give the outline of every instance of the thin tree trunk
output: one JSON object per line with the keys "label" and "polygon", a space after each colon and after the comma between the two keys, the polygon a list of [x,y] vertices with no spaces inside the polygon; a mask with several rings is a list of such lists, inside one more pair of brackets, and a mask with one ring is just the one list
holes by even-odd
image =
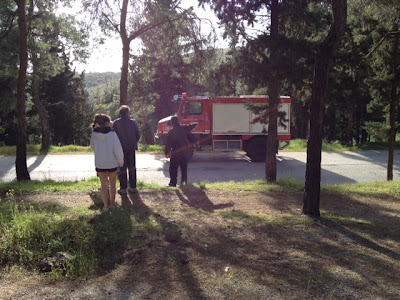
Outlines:
{"label": "thin tree trunk", "polygon": [[120,35],[122,43],[122,65],[121,69],[120,90],[120,105],[128,105],[128,76],[129,66],[130,44],[130,40],[127,33],[126,28],[126,24],[128,4],[129,0],[123,0],[123,3],[121,11],[120,22]]}
{"label": "thin tree trunk", "polygon": [[19,38],[19,55],[20,63],[17,87],[17,112],[18,128],[16,162],[16,173],[18,181],[25,180],[30,180],[30,176],[28,171],[26,158],[27,154],[26,142],[27,142],[26,113],[25,93],[26,89],[27,73],[26,75],[28,59],[27,34],[26,5],[26,0],[15,0],[18,7],[17,12],[20,37]]}
{"label": "thin tree trunk", "polygon": [[120,105],[127,105],[128,103],[128,83],[129,63],[129,50],[130,48],[129,44],[130,44],[128,40],[123,39],[123,51],[122,66],[121,70],[120,89]]}
{"label": "thin tree trunk", "polygon": [[277,63],[279,54],[278,43],[278,34],[279,10],[278,0],[273,0],[271,3],[271,30],[270,35],[271,41],[270,56],[270,60],[272,64],[272,77],[269,83],[269,111],[268,134],[266,154],[266,182],[276,182],[277,172],[276,158],[277,142],[277,111],[279,103],[280,81],[278,77]]}
{"label": "thin tree trunk", "polygon": [[333,23],[327,37],[320,46],[317,55],[314,68],[310,114],[310,135],[307,145],[307,160],[305,180],[305,189],[303,201],[303,213],[314,216],[319,217],[320,197],[321,163],[322,137],[322,128],[325,104],[325,100],[327,95],[328,81],[328,77],[333,58],[340,43],[341,38],[344,33],[347,16],[347,0],[332,1]]}
{"label": "thin tree trunk", "polygon": [[397,90],[399,86],[400,79],[400,75],[398,70],[399,60],[399,35],[396,35],[394,38],[392,58],[393,65],[393,69],[392,71],[394,75],[393,77],[390,101],[389,116],[389,122],[390,126],[388,146],[388,152],[387,175],[387,180],[392,182],[393,178],[393,169],[394,153],[394,149],[396,130],[396,117],[397,95]]}

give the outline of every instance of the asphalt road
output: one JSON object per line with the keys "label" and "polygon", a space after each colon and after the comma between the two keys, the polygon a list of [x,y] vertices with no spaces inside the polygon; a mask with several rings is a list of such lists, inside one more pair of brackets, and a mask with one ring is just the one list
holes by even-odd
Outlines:
{"label": "asphalt road", "polygon": [[[358,152],[322,152],[321,184],[327,184],[358,183],[365,182],[386,181],[387,151],[362,151]],[[252,179],[265,179],[265,163],[254,163],[249,161],[243,153],[197,152],[189,164],[188,171],[188,179],[190,183],[205,181],[210,182],[235,180],[240,181]],[[94,169],[94,158],[92,154],[84,154],[80,155],[48,155],[28,156],[27,161],[31,179],[36,180],[51,179],[57,181],[72,181],[84,179],[96,176]],[[158,183],[162,185],[167,185],[169,181],[169,161],[163,155],[137,154],[137,166],[138,180],[150,183]],[[305,178],[306,152],[281,152],[277,157],[277,178],[291,177],[303,182]],[[15,165],[15,156],[0,157],[0,182],[10,182],[16,180]],[[394,180],[400,180],[400,151],[395,151],[394,174]]]}

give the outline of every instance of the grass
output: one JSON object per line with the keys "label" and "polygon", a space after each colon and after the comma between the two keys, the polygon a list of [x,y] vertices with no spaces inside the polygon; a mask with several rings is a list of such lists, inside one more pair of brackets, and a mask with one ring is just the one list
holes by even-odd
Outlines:
{"label": "grass", "polygon": [[[27,145],[27,155],[54,154],[69,154],[74,153],[78,154],[87,153],[93,153],[93,152],[90,146],[78,146],[74,145],[56,146],[50,146],[49,151],[44,151],[41,149],[41,145]],[[163,152],[164,149],[163,146],[155,145],[146,145],[140,144],[138,147],[138,152],[149,153],[158,153]],[[0,156],[14,156],[16,153],[16,146],[0,146]]]}
{"label": "grass", "polygon": [[[88,146],[77,146],[73,145],[59,146],[51,146],[49,150],[45,152],[42,150],[40,145],[27,145],[27,154],[29,155],[50,154],[93,153],[92,149]],[[338,142],[331,142],[329,143],[324,141],[322,147],[322,151],[352,151],[375,150],[387,150],[388,146],[387,143],[370,142],[357,145],[345,145]],[[303,139],[292,139],[288,147],[280,151],[289,152],[305,152],[307,149],[307,141]],[[139,144],[138,149],[138,153],[162,153],[164,150],[164,146],[156,145],[149,145]],[[0,156],[14,156],[16,152],[16,146],[0,146]],[[395,142],[395,149],[400,151],[400,142]]]}
{"label": "grass", "polygon": [[[387,143],[373,142],[369,142],[361,144],[347,145],[339,143],[338,141],[330,142],[323,141],[322,148],[323,151],[352,151],[375,150],[387,150],[388,148]],[[303,139],[292,139],[288,147],[280,151],[289,152],[302,152],[307,151],[307,141]],[[395,149],[398,150],[400,149],[400,142],[395,142]]]}
{"label": "grass", "polygon": [[292,178],[283,178],[278,180],[276,184],[268,184],[263,180],[251,180],[239,182],[234,181],[224,182],[220,182],[210,183],[206,181],[201,181],[203,182],[193,184],[194,186],[199,188],[203,190],[217,190],[229,192],[241,192],[245,191],[250,192],[295,192],[302,191],[304,187],[304,183]]}
{"label": "grass", "polygon": [[[0,183],[0,193],[6,193],[12,189],[15,193],[31,193],[52,192],[87,191],[99,188],[100,185],[98,177],[93,177],[86,180],[78,181],[70,181],[60,182],[51,180],[37,181],[28,181],[4,183]],[[156,183],[148,184],[138,180],[137,187],[139,190],[146,189],[161,189],[162,187]]]}
{"label": "grass", "polygon": [[387,195],[396,196],[400,196],[400,181],[387,181],[385,182],[377,182],[357,184],[328,185],[321,187],[322,192],[329,193],[348,195],[350,194],[354,195],[375,196]]}
{"label": "grass", "polygon": [[[304,188],[304,183],[292,178],[282,178],[274,184],[268,184],[263,180],[251,180],[239,182],[234,181],[210,183],[206,181],[202,181],[189,186],[193,186],[205,190],[216,190],[230,192],[302,192]],[[78,181],[70,181],[60,182],[51,180],[37,181],[25,181],[4,183],[0,183],[0,193],[4,194],[11,190],[17,193],[29,193],[54,192],[63,192],[78,191],[83,192],[99,188],[99,181],[97,177],[93,177],[86,180]],[[396,181],[389,181],[385,182],[377,182],[357,184],[327,185],[322,185],[321,191],[325,193],[338,194],[342,194],[346,195],[351,194],[377,196],[385,194],[400,196],[400,182]],[[137,186],[138,190],[157,190],[166,188],[156,183],[146,183],[142,181],[138,181]]]}
{"label": "grass", "polygon": [[[12,190],[7,195],[8,202],[0,202],[0,237],[0,265],[11,265],[16,264],[35,269],[40,267],[42,260],[60,252],[66,252],[73,258],[65,263],[61,269],[54,268],[51,273],[61,273],[70,278],[85,278],[112,268],[121,257],[118,249],[129,241],[133,229],[131,221],[118,210],[103,214],[99,214],[87,208],[73,209],[66,209],[59,205],[51,205],[35,206],[25,203],[16,203]],[[99,260],[99,256],[104,258]]]}

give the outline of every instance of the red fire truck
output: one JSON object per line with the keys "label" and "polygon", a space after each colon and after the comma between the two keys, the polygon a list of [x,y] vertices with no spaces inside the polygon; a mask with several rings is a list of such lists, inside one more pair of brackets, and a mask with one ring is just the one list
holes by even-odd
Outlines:
{"label": "red fire truck", "polygon": [[[210,98],[202,96],[188,97],[183,92],[182,96],[174,96],[174,101],[180,101],[178,110],[176,115],[179,119],[180,124],[185,125],[197,123],[197,126],[191,131],[197,139],[200,146],[206,145],[211,146],[213,151],[233,151],[244,150],[249,158],[253,161],[264,161],[266,156],[266,145],[268,128],[268,124],[255,123],[256,114],[247,108],[246,103],[250,102],[254,104],[264,104],[268,102],[268,96],[259,96],[251,95],[232,97],[222,97]],[[287,96],[281,96],[280,99],[279,111],[285,112],[283,122],[278,122],[278,137],[277,150],[280,143],[284,146],[289,144],[291,136],[290,131],[291,107],[291,98]],[[157,128],[156,139],[160,144],[164,144],[169,130],[172,128],[169,122],[172,116],[159,120]]]}

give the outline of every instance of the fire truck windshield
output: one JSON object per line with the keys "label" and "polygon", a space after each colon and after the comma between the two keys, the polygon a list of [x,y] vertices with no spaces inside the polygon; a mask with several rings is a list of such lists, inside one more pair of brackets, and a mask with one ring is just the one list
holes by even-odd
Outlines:
{"label": "fire truck windshield", "polygon": [[182,114],[185,115],[201,115],[203,111],[203,103],[201,102],[195,102],[188,101],[183,104]]}

